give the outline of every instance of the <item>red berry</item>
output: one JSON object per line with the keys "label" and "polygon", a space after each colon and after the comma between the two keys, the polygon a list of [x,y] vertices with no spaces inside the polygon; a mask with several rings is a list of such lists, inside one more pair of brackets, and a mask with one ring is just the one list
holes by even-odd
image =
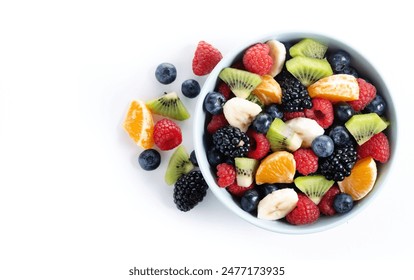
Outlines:
{"label": "red berry", "polygon": [[225,114],[219,114],[217,115],[213,115],[211,120],[207,126],[207,130],[210,134],[214,134],[217,130],[229,124],[224,115]]}
{"label": "red berry", "polygon": [[354,110],[356,111],[360,111],[364,109],[376,96],[376,88],[371,84],[365,81],[364,79],[358,78],[357,80],[359,87],[359,98],[358,100],[350,101],[349,103]]}
{"label": "red berry", "polygon": [[313,105],[311,109],[305,109],[305,115],[307,118],[314,119],[321,127],[325,129],[332,125],[332,124],[334,120],[334,112],[332,103],[328,100],[320,98],[313,98],[312,101]]}
{"label": "red berry", "polygon": [[218,89],[217,89],[219,93],[220,93],[224,96],[226,100],[229,100],[232,94],[230,87],[225,83],[224,82],[220,82],[218,86]]}
{"label": "red berry", "polygon": [[222,58],[222,55],[219,50],[214,47],[208,43],[204,41],[199,41],[192,63],[192,68],[195,75],[201,76],[209,74]]}
{"label": "red berry", "polygon": [[300,112],[285,112],[283,113],[283,117],[284,121],[285,121],[296,118],[301,117],[305,117],[305,113],[302,111],[298,111]]}
{"label": "red berry", "polygon": [[299,201],[298,199],[297,205],[291,212],[287,214],[286,219],[290,224],[296,225],[300,225],[309,224],[314,222],[319,218],[320,214],[320,212],[318,206],[304,194],[299,193],[298,195]]}
{"label": "red berry", "polygon": [[217,165],[217,182],[219,187],[223,188],[227,187],[235,182],[236,178],[236,171],[234,166],[226,163],[222,163],[222,164]]}
{"label": "red berry", "polygon": [[245,192],[251,189],[253,189],[254,185],[254,183],[249,186],[250,187],[242,187],[238,185],[237,184],[236,180],[235,182],[227,187],[227,190],[232,194],[235,196],[240,197],[242,197]]}
{"label": "red berry", "polygon": [[382,132],[373,136],[366,142],[357,148],[357,152],[358,158],[363,158],[369,156],[382,163],[386,163],[389,159],[390,155],[390,151],[389,142],[387,136],[383,133]]}
{"label": "red berry", "polygon": [[175,123],[169,119],[162,119],[155,124],[153,133],[154,143],[162,150],[170,150],[178,146],[182,141],[182,135],[180,127]]}
{"label": "red berry", "polygon": [[315,154],[312,149],[308,148],[301,148],[297,150],[293,153],[293,154],[296,164],[296,170],[301,174],[306,176],[307,175],[316,172],[318,168],[318,158]]}
{"label": "red berry", "polygon": [[263,75],[268,74],[273,64],[272,58],[269,54],[270,48],[267,44],[259,43],[247,49],[243,57],[243,63],[246,69],[247,70],[262,76]]}
{"label": "red berry", "polygon": [[340,191],[339,187],[335,184],[325,193],[318,205],[318,207],[321,213],[325,215],[330,216],[335,215],[336,211],[333,206],[334,200],[336,195],[340,193]]}
{"label": "red berry", "polygon": [[261,134],[256,132],[252,130],[248,130],[247,133],[248,138],[249,136],[250,142],[250,148],[248,152],[247,157],[259,160],[265,157],[268,153],[270,149],[270,144],[268,140],[264,134]]}

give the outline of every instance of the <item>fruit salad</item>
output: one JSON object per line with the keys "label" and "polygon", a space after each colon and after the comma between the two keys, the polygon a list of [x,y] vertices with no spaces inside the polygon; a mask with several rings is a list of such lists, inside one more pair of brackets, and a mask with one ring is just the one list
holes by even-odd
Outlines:
{"label": "fruit salad", "polygon": [[351,55],[344,50],[330,49],[328,45],[312,38],[305,38],[292,42],[281,42],[274,40],[259,42],[249,47],[228,67],[221,70],[215,89],[206,95],[203,106],[207,113],[206,126],[206,155],[219,187],[226,189],[243,210],[260,219],[285,222],[294,225],[302,225],[317,222],[320,216],[342,215],[351,211],[355,204],[366,197],[375,186],[378,167],[387,163],[390,157],[390,146],[387,132],[390,122],[386,113],[387,104],[372,82],[355,68]]}

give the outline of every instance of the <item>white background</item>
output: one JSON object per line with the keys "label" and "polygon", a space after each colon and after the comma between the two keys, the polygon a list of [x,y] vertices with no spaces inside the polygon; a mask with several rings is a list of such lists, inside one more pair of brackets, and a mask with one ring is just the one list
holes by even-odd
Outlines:
{"label": "white background", "polygon": [[[413,154],[409,131],[412,127],[413,85],[412,72],[413,61],[410,26],[414,23],[406,1],[366,4],[362,1],[187,1],[76,1],[0,1],[0,279],[162,279],[156,276],[148,277],[128,276],[128,269],[135,267],[210,268],[221,271],[221,266],[285,266],[286,275],[280,279],[296,279],[300,276],[317,279],[405,275],[411,272],[414,246],[412,168]],[[225,53],[251,38],[289,30],[309,31],[332,35],[352,44],[373,63],[383,75],[393,96],[397,108],[400,133],[398,141],[399,152],[386,187],[375,202],[362,213],[345,224],[321,233],[291,236],[264,231],[241,220],[219,203],[210,191],[202,203],[188,213],[178,212],[172,200],[172,188],[165,185],[163,177],[170,153],[162,152],[162,164],[156,171],[144,172],[136,162],[140,151],[120,128],[129,101],[136,98],[145,100],[159,96],[163,91],[180,91],[181,82],[194,76],[191,70],[191,62],[197,41],[206,40]],[[177,81],[167,86],[159,85],[154,76],[156,65],[166,61],[175,64],[178,70]],[[184,136],[184,144],[189,152],[192,148],[191,120],[180,123]],[[183,99],[191,112],[197,100]],[[227,277],[221,279],[268,279],[264,277]],[[202,84],[206,77],[196,79]]]}

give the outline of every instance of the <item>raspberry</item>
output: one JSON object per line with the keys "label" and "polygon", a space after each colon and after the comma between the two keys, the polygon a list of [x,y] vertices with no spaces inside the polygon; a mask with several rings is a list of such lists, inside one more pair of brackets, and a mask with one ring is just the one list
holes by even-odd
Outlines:
{"label": "raspberry", "polygon": [[217,130],[229,124],[224,115],[225,114],[219,114],[217,115],[213,115],[211,120],[207,126],[207,130],[210,134],[214,134]]}
{"label": "raspberry", "polygon": [[318,158],[312,150],[313,149],[307,148],[302,148],[297,150],[293,153],[296,164],[296,170],[301,174],[306,176],[307,175],[316,172],[318,168]]}
{"label": "raspberry", "polygon": [[153,137],[154,139],[154,143],[162,150],[170,150],[178,146],[182,141],[182,135],[180,127],[175,123],[169,119],[162,119],[155,124],[154,129]]}
{"label": "raspberry", "polygon": [[305,113],[303,111],[299,111],[297,112],[284,112],[283,118],[285,121],[296,118],[301,117],[305,117]]}
{"label": "raspberry", "polygon": [[230,88],[226,83],[222,82],[220,82],[218,86],[218,87],[217,91],[222,94],[225,98],[227,100],[229,100],[231,95],[232,95],[231,89]]}
{"label": "raspberry", "polygon": [[200,76],[209,74],[222,58],[222,55],[219,50],[214,47],[208,43],[204,41],[200,41],[195,52],[194,57],[192,63],[192,68],[195,75]]}
{"label": "raspberry", "polygon": [[332,104],[329,100],[324,99],[320,98],[314,98],[313,100],[312,98],[313,107],[310,109],[305,109],[305,115],[307,118],[314,119],[321,127],[325,129],[332,125],[332,124],[334,120],[334,112]]}
{"label": "raspberry", "polygon": [[240,197],[242,197],[245,192],[251,189],[253,189],[254,185],[254,183],[248,187],[242,187],[238,185],[237,184],[236,180],[235,182],[227,187],[227,190],[232,194],[235,196]]}
{"label": "raspberry", "polygon": [[217,182],[219,187],[223,188],[227,187],[235,182],[236,178],[236,171],[233,165],[227,164],[228,163],[224,163],[217,165]]}
{"label": "raspberry", "polygon": [[383,133],[381,132],[371,137],[368,141],[357,148],[357,152],[358,158],[363,158],[369,156],[382,163],[386,163],[389,159],[390,155],[390,151],[389,142],[387,136]]}
{"label": "raspberry", "polygon": [[359,98],[358,100],[350,101],[349,103],[354,110],[356,111],[360,111],[364,109],[376,96],[376,88],[371,84],[365,81],[364,79],[358,78],[357,81],[358,81],[359,89]]}
{"label": "raspberry", "polygon": [[330,216],[334,215],[336,212],[333,206],[336,195],[340,193],[339,187],[335,184],[325,193],[318,205],[318,207],[321,213],[325,215]]}
{"label": "raspberry", "polygon": [[263,75],[268,74],[273,64],[272,58],[269,54],[270,48],[267,44],[259,43],[247,49],[247,50],[244,54],[243,59],[243,63],[246,69],[251,72],[262,76]]}
{"label": "raspberry", "polygon": [[287,214],[286,219],[290,224],[296,225],[300,225],[309,224],[314,222],[319,218],[320,214],[320,212],[318,206],[307,197],[306,195],[299,193],[298,195],[299,201],[298,199],[297,205],[291,212]]}
{"label": "raspberry", "polygon": [[263,134],[258,133],[252,130],[248,130],[250,131],[247,131],[247,136],[249,137],[250,141],[250,148],[248,152],[247,157],[259,160],[265,157],[268,153],[270,149],[270,144],[265,135]]}

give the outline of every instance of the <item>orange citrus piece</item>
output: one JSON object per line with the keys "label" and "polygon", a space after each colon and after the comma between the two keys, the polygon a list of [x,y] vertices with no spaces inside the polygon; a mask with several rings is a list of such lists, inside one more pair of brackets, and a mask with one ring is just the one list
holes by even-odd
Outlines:
{"label": "orange citrus piece", "polygon": [[332,101],[350,101],[359,99],[359,86],[357,80],[354,76],[345,74],[336,74],[321,79],[311,85],[307,89],[309,94],[311,98],[317,97],[326,99]]}
{"label": "orange citrus piece", "polygon": [[153,136],[154,124],[152,116],[150,110],[146,106],[144,102],[139,100],[133,100],[131,103],[124,121],[123,127],[130,137],[136,144],[144,149],[151,148],[154,144]]}
{"label": "orange citrus piece", "polygon": [[289,183],[293,182],[294,177],[296,169],[296,163],[292,154],[286,151],[278,151],[271,154],[262,160],[256,172],[255,181],[256,179],[256,184],[273,183]]}
{"label": "orange citrus piece", "polygon": [[260,78],[262,78],[262,82],[253,90],[253,94],[255,94],[260,100],[264,105],[268,105],[272,103],[275,103],[280,104],[282,100],[282,92],[281,88],[279,84],[272,76],[268,75],[265,75]]}
{"label": "orange citrus piece", "polygon": [[339,187],[341,191],[348,194],[355,200],[359,200],[365,197],[372,189],[375,183],[377,175],[377,169],[375,161],[372,157],[367,157],[357,161],[351,171],[351,174],[342,181],[338,183]]}

